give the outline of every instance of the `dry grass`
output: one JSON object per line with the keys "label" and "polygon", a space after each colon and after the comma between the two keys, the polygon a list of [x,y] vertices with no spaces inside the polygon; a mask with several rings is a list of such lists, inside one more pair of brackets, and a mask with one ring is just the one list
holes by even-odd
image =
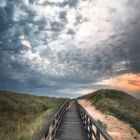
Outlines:
{"label": "dry grass", "polygon": [[34,96],[23,94],[16,94],[16,93],[0,91],[0,139],[3,140],[31,140],[33,136],[51,116],[55,113],[59,106],[65,102],[67,100],[65,99],[59,98],[58,100],[57,98],[43,97]]}

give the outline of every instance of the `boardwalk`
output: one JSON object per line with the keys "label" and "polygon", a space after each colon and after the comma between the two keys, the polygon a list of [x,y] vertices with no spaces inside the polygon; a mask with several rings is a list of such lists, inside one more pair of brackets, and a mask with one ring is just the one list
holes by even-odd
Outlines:
{"label": "boardwalk", "polygon": [[71,105],[71,109],[65,113],[64,117],[60,126],[57,133],[55,140],[88,140],[87,136],[83,128],[79,114],[78,114],[76,106],[74,101],[72,101],[70,107]]}
{"label": "boardwalk", "polygon": [[[58,111],[52,118],[40,131],[34,138],[33,136],[33,140],[90,140],[113,140],[109,134],[103,130],[84,108],[76,101],[68,101],[62,105],[59,109]],[[70,110],[67,110],[67,109],[70,104]]]}

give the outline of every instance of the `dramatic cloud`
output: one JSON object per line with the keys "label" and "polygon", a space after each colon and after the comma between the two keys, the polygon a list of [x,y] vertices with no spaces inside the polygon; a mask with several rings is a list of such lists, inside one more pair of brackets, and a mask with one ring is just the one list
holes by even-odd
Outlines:
{"label": "dramatic cloud", "polygon": [[[100,81],[102,82],[97,82],[96,85],[105,85],[109,88],[115,88],[123,90],[125,90],[129,93],[139,94],[140,88],[140,74],[134,74],[128,73],[130,74],[125,74],[117,76],[107,79]],[[139,96],[140,97],[139,95],[136,96]]]}
{"label": "dramatic cloud", "polygon": [[[91,90],[108,87],[106,84],[99,85],[95,84],[104,80],[114,77],[118,77],[126,74],[128,76],[135,75],[137,79],[140,72],[140,46],[139,48],[140,40],[140,14],[139,10],[140,4],[139,0],[116,0],[118,1],[110,0],[85,0],[20,0],[22,1],[14,0],[0,0],[0,57],[1,55],[0,64],[0,89],[16,90],[36,94],[55,96],[61,96],[74,97]],[[123,90],[139,94],[139,80],[130,82],[129,78],[122,78],[123,82],[124,86]],[[137,88],[130,89],[124,82],[126,82],[133,86],[135,82]],[[118,86],[113,85],[114,88],[119,88]]]}

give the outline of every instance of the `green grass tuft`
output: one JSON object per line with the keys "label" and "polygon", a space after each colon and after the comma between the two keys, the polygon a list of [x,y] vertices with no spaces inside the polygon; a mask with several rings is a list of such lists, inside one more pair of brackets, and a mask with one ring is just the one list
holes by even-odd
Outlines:
{"label": "green grass tuft", "polygon": [[107,124],[103,123],[101,120],[97,119],[97,121],[98,125],[105,129],[106,131],[107,127]]}

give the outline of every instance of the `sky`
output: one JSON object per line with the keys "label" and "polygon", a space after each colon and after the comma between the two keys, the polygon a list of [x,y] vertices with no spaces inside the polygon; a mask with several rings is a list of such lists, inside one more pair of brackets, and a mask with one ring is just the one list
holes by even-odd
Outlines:
{"label": "sky", "polygon": [[0,90],[9,90],[22,92],[26,92],[31,94],[61,97],[75,97],[89,93],[102,88],[109,88],[123,90],[136,97],[140,98],[140,0],[19,0],[0,0]]}

